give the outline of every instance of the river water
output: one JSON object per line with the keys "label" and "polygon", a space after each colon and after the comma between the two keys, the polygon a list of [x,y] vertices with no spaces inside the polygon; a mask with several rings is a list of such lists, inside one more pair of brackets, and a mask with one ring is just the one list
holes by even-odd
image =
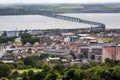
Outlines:
{"label": "river water", "polygon": [[[92,27],[90,26],[94,27],[94,25],[90,25],[81,23],[79,23],[68,21],[52,18],[39,15],[17,15],[13,16],[0,16],[0,31],[5,30],[17,30],[15,29],[19,30],[32,29],[60,29],[81,28]],[[119,28],[120,30],[120,13],[77,13],[79,14],[73,13],[69,13],[71,14],[61,14],[64,15],[75,17],[78,17],[82,19],[94,21],[104,23],[106,26],[106,28],[110,28],[115,29]]]}

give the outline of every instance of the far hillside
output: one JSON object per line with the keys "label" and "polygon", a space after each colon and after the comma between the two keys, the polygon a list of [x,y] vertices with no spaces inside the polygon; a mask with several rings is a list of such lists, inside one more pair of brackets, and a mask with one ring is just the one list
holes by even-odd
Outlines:
{"label": "far hillside", "polygon": [[29,15],[36,14],[45,14],[43,15],[47,14],[47,15],[55,13],[119,13],[120,11],[120,3],[107,3],[103,4],[1,4],[0,7],[0,15],[27,15],[31,14]]}

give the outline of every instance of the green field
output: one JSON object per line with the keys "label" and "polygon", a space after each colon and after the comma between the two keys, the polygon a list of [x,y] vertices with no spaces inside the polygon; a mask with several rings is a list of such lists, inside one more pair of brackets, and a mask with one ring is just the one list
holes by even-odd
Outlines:
{"label": "green field", "polygon": [[90,35],[90,37],[93,37],[97,39],[101,39],[106,42],[111,42],[113,39],[109,37],[103,37],[94,35]]}
{"label": "green field", "polygon": [[41,71],[43,69],[39,69],[33,68],[31,69],[13,69],[12,72],[17,71],[18,71],[18,73],[28,72],[29,70],[33,70],[35,72]]}

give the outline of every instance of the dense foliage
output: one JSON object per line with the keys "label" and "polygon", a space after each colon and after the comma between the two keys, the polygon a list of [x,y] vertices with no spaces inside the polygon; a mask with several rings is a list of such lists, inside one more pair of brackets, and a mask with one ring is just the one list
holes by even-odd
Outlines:
{"label": "dense foliage", "polygon": [[[104,63],[99,63],[93,62],[87,63],[83,63],[80,65],[71,65],[67,66],[62,63],[57,63],[52,66],[50,64],[46,64],[41,61],[46,56],[42,55],[42,59],[40,56],[36,56],[24,58],[18,62],[10,64],[8,64],[0,63],[0,78],[3,80],[7,80],[6,78],[13,80],[119,80],[120,78],[120,61],[115,61],[110,59],[106,59]],[[20,69],[30,69],[27,71],[25,71],[21,73],[17,70]],[[32,70],[33,68],[40,69],[41,69],[40,71],[36,71]],[[13,70],[14,68],[14,72]]]}
{"label": "dense foliage", "polygon": [[0,43],[7,43],[8,41],[12,41],[13,42],[14,41],[16,37],[8,37],[2,36],[4,37],[0,37]]}

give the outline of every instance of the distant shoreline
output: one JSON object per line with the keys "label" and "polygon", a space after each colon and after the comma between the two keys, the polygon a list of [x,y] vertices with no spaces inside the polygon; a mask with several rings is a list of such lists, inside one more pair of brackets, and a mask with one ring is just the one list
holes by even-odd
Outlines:
{"label": "distant shoreline", "polygon": [[120,13],[120,3],[101,3],[91,4],[93,3],[89,4],[74,3],[72,4],[63,3],[59,4],[1,4],[0,7],[0,15],[17,15],[17,14],[22,15],[26,15],[39,14],[43,14],[41,15],[48,14],[57,14],[72,13]]}

